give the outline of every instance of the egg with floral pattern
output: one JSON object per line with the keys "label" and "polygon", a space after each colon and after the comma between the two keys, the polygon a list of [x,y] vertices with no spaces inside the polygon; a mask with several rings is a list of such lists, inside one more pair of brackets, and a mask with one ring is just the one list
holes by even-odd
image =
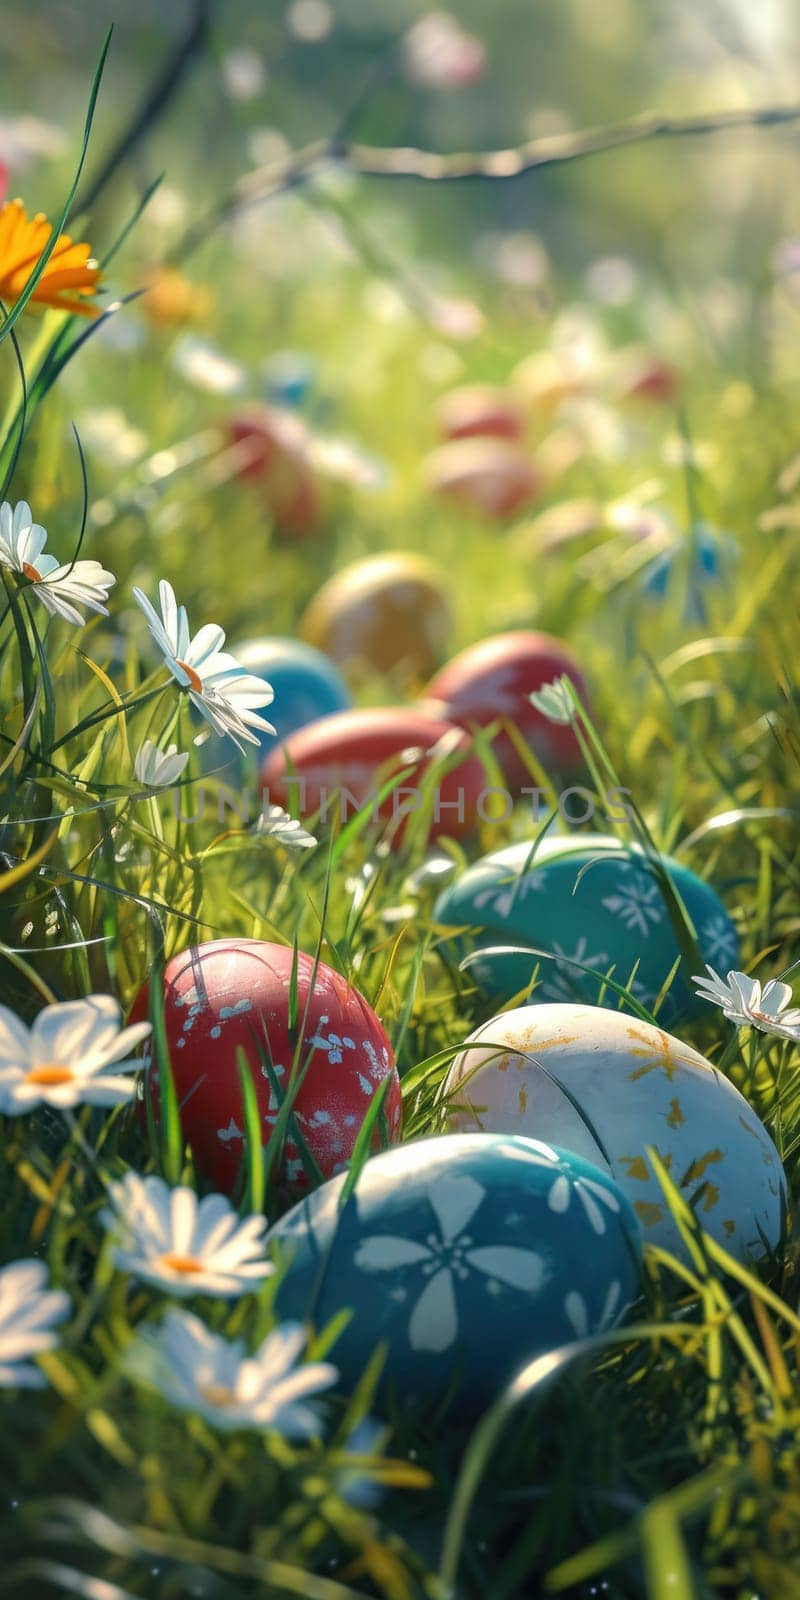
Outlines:
{"label": "egg with floral pattern", "polygon": [[304,1199],[276,1224],[269,1237],[289,1267],[276,1295],[279,1315],[312,1322],[319,1331],[346,1309],[354,1313],[329,1352],[347,1390],[355,1388],[377,1346],[386,1345],[382,1392],[404,1406],[457,1399],[459,1413],[472,1413],[489,1401],[531,1358],[618,1324],[637,1294],[641,1240],[635,1215],[614,1181],[587,1160],[533,1139],[473,1132],[421,1140],[378,1155],[365,1164],[346,1203],[342,1205],[343,1178],[335,1179]]}
{"label": "egg with floral pattern", "polygon": [[545,1004],[518,1008],[497,1015],[472,1032],[452,1064],[445,1085],[450,1127],[536,1137],[572,1151],[612,1175],[637,1214],[646,1241],[685,1258],[686,1250],[648,1157],[648,1147],[653,1147],[704,1230],[741,1261],[766,1254],[781,1242],[787,1189],[780,1158],[766,1129],[732,1082],[693,1048],[663,1030],[617,1010],[572,1004]]}
{"label": "egg with floral pattern", "polygon": [[[656,869],[641,848],[600,834],[574,834],[520,842],[483,857],[444,889],[434,908],[435,922],[468,930],[458,941],[457,953],[476,956],[469,964],[470,977],[492,998],[507,1001],[524,993],[539,968],[533,999],[597,1002],[605,975],[630,990],[635,998],[651,1008],[681,954]],[[659,861],[693,921],[701,962],[687,972],[682,961],[662,1000],[659,1015],[665,1021],[708,1014],[708,1004],[697,996],[690,977],[707,963],[724,972],[739,963],[739,939],[733,923],[716,891],[682,863],[664,855]]]}
{"label": "egg with floral pattern", "polygon": [[[268,1146],[283,1101],[290,1096],[292,1108],[287,1135],[273,1181],[296,1194],[308,1186],[308,1166],[329,1177],[346,1165],[376,1092],[389,1079],[376,1127],[376,1147],[399,1139],[401,1122],[400,1086],[391,1045],[376,1014],[358,990],[327,965],[284,946],[251,939],[225,939],[192,947],[169,960],[164,975],[165,1027],[183,1134],[191,1149],[199,1173],[218,1191],[229,1194],[235,1189],[245,1162],[244,1113],[236,1054],[243,1050],[252,1075],[263,1145]],[[160,1113],[156,1068],[146,1074],[143,1086],[157,1121]],[[143,989],[133,1008],[132,1021],[147,1017],[148,993]]]}

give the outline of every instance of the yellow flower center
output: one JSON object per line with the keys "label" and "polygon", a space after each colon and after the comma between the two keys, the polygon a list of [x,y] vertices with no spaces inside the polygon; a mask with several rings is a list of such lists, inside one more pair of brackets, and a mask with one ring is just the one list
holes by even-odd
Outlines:
{"label": "yellow flower center", "polygon": [[75,1075],[71,1069],[54,1063],[47,1063],[30,1070],[26,1075],[26,1081],[30,1084],[42,1087],[55,1087],[64,1085],[73,1081]]}
{"label": "yellow flower center", "polygon": [[210,1384],[200,1388],[200,1394],[209,1404],[220,1407],[228,1407],[234,1405],[236,1398],[234,1391],[227,1386],[215,1384]]}
{"label": "yellow flower center", "polygon": [[161,1258],[163,1266],[179,1274],[188,1276],[203,1270],[203,1263],[194,1257],[175,1253],[168,1253]]}
{"label": "yellow flower center", "polygon": [[23,575],[34,582],[41,582],[41,574],[33,565],[27,562],[23,562],[22,568]]}
{"label": "yellow flower center", "polygon": [[185,662],[176,658],[177,664],[187,675],[189,679],[189,686],[193,691],[201,693],[203,688],[202,681],[197,671]]}

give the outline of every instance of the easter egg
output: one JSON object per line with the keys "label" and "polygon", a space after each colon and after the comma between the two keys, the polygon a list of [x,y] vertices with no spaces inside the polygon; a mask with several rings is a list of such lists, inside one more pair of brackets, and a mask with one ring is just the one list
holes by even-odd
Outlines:
{"label": "easter egg", "polygon": [[[538,963],[539,980],[532,999],[597,1002],[603,981],[580,969],[585,966],[631,988],[635,998],[651,1007],[681,954],[656,872],[642,849],[599,834],[579,834],[519,842],[483,857],[446,888],[433,908],[435,922],[477,930],[468,936],[468,949],[488,952],[471,965],[471,976],[490,997],[509,1001],[528,986]],[[715,891],[686,866],[665,856],[660,861],[694,924],[701,960],[724,971],[737,966],[740,945],[734,925]],[[707,1014],[707,1003],[696,994],[682,963],[659,1009],[664,1020]],[[552,953],[554,960],[521,950],[490,954],[491,947],[527,945]]]}
{"label": "easter egg", "polygon": [[[470,741],[464,732],[415,708],[391,707],[348,711],[329,716],[298,731],[280,747],[271,750],[261,767],[260,782],[265,799],[288,808],[294,796],[304,818],[320,814],[320,821],[342,820],[369,805],[375,818],[391,823],[394,837],[400,837],[406,816],[425,807],[432,835],[464,836],[473,829],[484,781],[484,767],[476,755],[468,754]],[[440,773],[428,800],[422,784],[433,763],[446,756],[450,760],[461,757],[457,765]],[[379,803],[379,790],[391,774],[404,771],[403,783]]]}
{"label": "easter egg", "polygon": [[[401,1121],[400,1086],[391,1045],[377,1017],[362,995],[338,973],[305,953],[298,953],[294,970],[293,949],[253,939],[225,939],[202,944],[172,957],[164,973],[164,1021],[182,1128],[201,1176],[223,1194],[233,1191],[245,1160],[243,1105],[236,1053],[243,1051],[251,1070],[264,1146],[268,1145],[282,1102],[290,1095],[292,1107],[287,1136],[272,1181],[296,1194],[308,1185],[301,1143],[326,1178],[346,1165],[374,1095],[387,1077],[391,1080],[378,1118],[377,1141],[392,1142],[399,1138]],[[158,1119],[159,1107],[157,1068],[144,1076],[144,1090]],[[147,1017],[148,995],[143,989],[133,1007],[133,1021]]]}
{"label": "easter egg", "polygon": [[442,396],[437,405],[437,420],[440,432],[445,439],[456,439],[477,436],[518,439],[523,436],[525,427],[524,416],[513,394],[499,387],[480,384],[459,387]]}
{"label": "easter egg", "polygon": [[164,267],[155,269],[149,274],[141,306],[147,320],[155,329],[199,325],[208,321],[214,308],[214,296],[208,286],[193,283],[177,268]]}
{"label": "easter egg", "polygon": [[472,1033],[450,1068],[444,1091],[453,1103],[450,1126],[532,1136],[570,1150],[613,1175],[641,1222],[645,1240],[684,1257],[685,1251],[662,1190],[645,1156],[653,1146],[683,1196],[694,1208],[703,1228],[740,1261],[777,1247],[783,1231],[786,1188],[780,1158],[766,1130],[736,1087],[697,1051],[660,1029],[615,1010],[572,1004],[547,1004],[519,1008],[496,1016]]}
{"label": "easter egg", "polygon": [[652,539],[655,556],[642,567],[642,587],[649,601],[663,601],[673,587],[683,599],[683,616],[685,621],[702,621],[705,616],[707,595],[732,580],[739,554],[737,544],[731,535],[705,522],[699,522],[687,536],[673,531],[671,538]]}
{"label": "easter egg", "polygon": [[620,352],[616,365],[616,386],[623,399],[646,401],[657,404],[674,404],[678,398],[681,386],[680,376],[675,367],[654,352],[644,349],[636,348]]}
{"label": "easter egg", "polygon": [[399,668],[419,677],[432,669],[442,657],[452,625],[446,575],[424,557],[404,552],[392,552],[362,560],[339,571],[316,593],[302,618],[299,631],[304,640],[322,650],[346,669],[368,668],[386,673]]}
{"label": "easter egg", "polygon": [[275,698],[270,708],[270,718],[278,736],[263,735],[259,742],[262,751],[270,750],[300,728],[330,714],[348,709],[353,704],[347,685],[333,662],[321,652],[302,642],[289,638],[264,638],[251,640],[233,648],[233,654],[245,670],[267,680],[273,686]]}
{"label": "easter egg", "polygon": [[518,443],[502,438],[464,437],[451,440],[429,454],[424,464],[424,478],[430,491],[458,506],[490,518],[501,520],[512,516],[533,502],[544,489],[544,476]]}
{"label": "easter egg", "polygon": [[[572,653],[557,639],[539,632],[515,631],[488,637],[466,648],[447,663],[426,686],[422,703],[430,710],[468,730],[496,723],[512,724],[546,768],[567,771],[579,766],[582,758],[571,726],[552,723],[530,703],[530,694],[561,675],[567,674],[584,703],[588,703],[586,684]],[[509,734],[501,728],[491,746],[508,782],[515,786],[531,783],[530,773]]]}
{"label": "easter egg", "polygon": [[387,1347],[382,1389],[403,1405],[457,1398],[459,1412],[473,1413],[493,1397],[531,1358],[615,1325],[637,1295],[640,1234],[632,1211],[615,1183],[590,1162],[534,1139],[474,1133],[437,1137],[407,1144],[367,1161],[346,1204],[339,1209],[344,1179],[336,1179],[307,1197],[277,1223],[269,1235],[290,1265],[277,1293],[277,1313],[322,1327],[346,1308],[354,1313],[330,1352],[346,1390],[354,1388],[379,1344]]}
{"label": "easter egg", "polygon": [[544,555],[559,551],[565,546],[593,535],[603,526],[603,508],[600,502],[586,498],[561,501],[538,515],[534,520],[516,532],[514,542],[515,552],[522,556]]}
{"label": "easter egg", "polygon": [[275,352],[265,364],[264,373],[267,393],[270,400],[279,406],[297,407],[302,406],[314,386],[316,375],[315,363],[309,355],[301,351],[285,350]]}
{"label": "easter egg", "polygon": [[578,358],[569,351],[552,352],[546,350],[525,356],[511,374],[511,384],[521,401],[537,419],[544,421],[550,418],[563,401],[583,392],[586,386],[587,376]]}
{"label": "easter egg", "polygon": [[310,437],[304,423],[291,411],[274,407],[257,405],[243,408],[229,417],[227,429],[230,442],[238,447],[241,462],[236,473],[241,480],[255,484],[263,494],[268,510],[278,532],[301,536],[313,532],[321,520],[322,510],[319,488],[309,459]]}

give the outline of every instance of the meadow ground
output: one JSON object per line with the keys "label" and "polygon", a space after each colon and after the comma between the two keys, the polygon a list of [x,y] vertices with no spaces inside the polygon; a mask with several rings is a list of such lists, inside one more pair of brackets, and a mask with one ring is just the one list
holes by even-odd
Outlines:
{"label": "meadow ground", "polygon": [[[180,32],[147,6],[138,20],[59,2],[7,7],[10,66],[0,144],[10,194],[57,220],[70,194],[95,64],[108,20],[117,21],[69,228],[102,262],[102,325],[53,308],[15,315],[25,278],[10,280],[0,246],[4,500],[27,503],[61,561],[97,561],[117,582],[81,626],[39,604],[43,587],[5,561],[0,642],[0,1000],[29,1025],[42,1005],[112,994],[126,1017],[144,982],[188,943],[220,938],[267,940],[316,955],[356,984],[391,1038],[404,1090],[404,1139],[441,1133],[448,1115],[440,1092],[456,1047],[497,1008],[439,947],[422,825],[388,852],[366,814],[303,852],[236,813],[257,766],[223,766],[222,741],[193,745],[203,725],[160,663],[133,593],[170,581],[194,628],[219,622],[230,641],[290,635],[326,576],[378,550],[419,552],[442,568],[454,622],[441,659],[488,634],[539,628],[568,642],[591,688],[594,791],[613,781],[631,792],[637,817],[619,836],[673,854],[715,888],[736,921],[744,972],[789,981],[800,954],[796,788],[800,755],[797,630],[799,297],[794,188],[798,123],[651,141],[519,178],[436,183],[353,175],[341,154],[295,184],[289,150],[332,128],[371,145],[485,148],[611,121],[651,106],[686,115],[791,102],[788,34],[750,35],[738,7],[718,35],[711,6],[696,35],[664,8],[611,6],[618,34],[600,39],[585,5],[545,8],[537,42],[525,7],[457,8],[487,47],[472,87],[411,83],[388,51],[420,9],[398,5],[380,24],[354,7],[212,8],[185,71],[145,127],[136,110]],[[19,1387],[0,1296],[0,1594],[170,1598],[298,1595],[313,1600],[582,1596],[751,1599],[800,1594],[800,1323],[792,1200],[785,1240],[760,1263],[720,1262],[688,1219],[690,1268],[650,1251],[631,1325],[589,1354],[530,1369],[524,1390],[502,1391],[480,1421],[433,1405],[422,1418],[376,1395],[372,1371],[349,1399],[331,1398],[319,1437],[223,1428],[135,1382],[125,1352],[164,1308],[159,1288],[115,1267],[103,1225],[110,1184],[132,1169],[204,1189],[168,1103],[158,1130],[130,1108],[15,1102],[2,1071],[14,1053],[4,1034],[0,1083],[0,1265],[35,1259],[69,1300],[56,1343],[37,1356],[42,1388]],[[477,381],[517,395],[542,488],[528,507],[495,519],[434,494],[425,475],[441,395]],[[275,527],[260,482],[242,481],[225,429],[236,410],[285,384],[291,351],[323,506],[303,538]],[[795,1039],[734,1025],[713,1007],[679,1031],[740,1088],[778,1146],[792,1196],[800,1180],[800,1097]],[[274,1325],[275,1276],[248,1296],[191,1302],[215,1333],[256,1347]],[[459,868],[507,842],[534,837],[528,807],[436,847]],[[145,738],[190,752],[178,806],[133,769]],[[428,674],[363,667],[352,686],[358,705],[411,704]],[[236,1201],[275,1220],[287,1201],[250,1147]],[[244,170],[268,163],[276,193],[205,225]],[[654,395],[627,393],[631,350],[658,361]],[[551,393],[519,363],[547,351],[563,389]],[[96,194],[90,189],[126,125],[135,136]],[[335,1329],[319,1330],[308,1359],[336,1361]],[[555,805],[559,780],[531,758],[530,778]],[[154,1070],[169,1078],[156,1006]],[[162,168],[167,174],[120,237]],[[653,575],[665,539],[668,577]]]}

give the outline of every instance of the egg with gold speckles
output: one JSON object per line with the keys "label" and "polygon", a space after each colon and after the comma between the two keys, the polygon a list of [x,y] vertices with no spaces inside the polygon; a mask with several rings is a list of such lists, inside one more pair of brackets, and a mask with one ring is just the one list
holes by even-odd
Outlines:
{"label": "egg with gold speckles", "polygon": [[479,1133],[427,1138],[376,1156],[365,1164],[346,1203],[342,1205],[343,1178],[332,1181],[304,1199],[272,1228],[270,1240],[288,1267],[277,1291],[277,1314],[323,1327],[345,1310],[353,1312],[329,1353],[346,1391],[353,1391],[379,1344],[387,1347],[381,1390],[405,1408],[416,1404],[456,1402],[459,1415],[475,1414],[532,1358],[618,1324],[638,1293],[641,1235],[634,1214],[615,1182],[588,1160],[532,1139]]}
{"label": "egg with gold speckles", "polygon": [[494,999],[510,1001],[527,989],[539,967],[533,1000],[597,1001],[606,975],[631,991],[635,999],[651,1008],[674,973],[659,1006],[662,1021],[708,1014],[708,1004],[697,995],[690,978],[705,962],[724,972],[739,964],[739,939],[734,925],[716,891],[684,864],[664,855],[658,859],[689,915],[695,930],[702,961],[686,970],[656,869],[638,845],[625,845],[612,836],[580,833],[519,842],[486,855],[446,886],[434,909],[435,922],[467,931],[458,937],[459,954],[472,956],[469,973],[480,989]]}
{"label": "egg with gold speckles", "polygon": [[300,623],[300,634],[305,641],[326,653],[348,673],[358,676],[365,669],[388,674],[397,671],[418,680],[443,658],[453,624],[446,576],[432,561],[410,552],[391,552],[352,563],[331,577],[312,599]]}
{"label": "egg with gold speckles", "polygon": [[640,1219],[645,1241],[685,1258],[685,1249],[661,1187],[647,1160],[648,1147],[655,1148],[675,1184],[694,1210],[701,1227],[739,1261],[762,1257],[780,1244],[785,1216],[786,1186],[780,1157],[766,1129],[734,1084],[695,1050],[661,1029],[620,1012],[594,1006],[549,1004],[515,1009],[495,1016],[472,1033],[453,1062],[445,1084],[451,1127],[534,1137],[573,1151],[613,1176]]}
{"label": "egg with gold speckles", "polygon": [[[251,1070],[264,1147],[273,1133],[281,1104],[290,1096],[292,1107],[286,1139],[273,1182],[295,1196],[308,1186],[309,1166],[328,1178],[346,1165],[376,1092],[390,1079],[376,1125],[376,1147],[399,1139],[401,1120],[400,1085],[391,1045],[375,1013],[358,990],[327,965],[299,952],[294,965],[292,948],[252,939],[224,939],[192,947],[169,960],[164,975],[165,1027],[182,1128],[200,1175],[222,1193],[232,1193],[245,1163],[244,1116],[236,1053],[243,1051]],[[158,1075],[155,1068],[144,1076],[144,1091],[159,1119]],[[134,1021],[147,1017],[147,989],[140,992],[131,1014]]]}

